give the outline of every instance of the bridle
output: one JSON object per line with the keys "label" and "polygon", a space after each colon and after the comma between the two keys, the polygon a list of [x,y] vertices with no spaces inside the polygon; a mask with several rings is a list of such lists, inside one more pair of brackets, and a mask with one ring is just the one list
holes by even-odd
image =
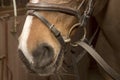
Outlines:
{"label": "bridle", "polygon": [[[46,11],[59,12],[64,13],[69,15],[74,16],[78,19],[78,23],[77,23],[71,27],[70,32],[69,30],[69,35],[70,35],[73,29],[77,26],[80,28],[83,27],[84,29],[84,34],[82,38],[76,42],[70,44],[73,46],[80,46],[86,50],[100,65],[112,78],[116,80],[120,80],[120,75],[112,68],[106,63],[103,59],[91,46],[91,45],[84,42],[86,39],[86,27],[84,27],[86,24],[88,19],[92,13],[93,12],[93,8],[94,0],[89,0],[86,8],[83,14],[80,13],[79,10],[83,4],[84,4],[86,0],[83,0],[81,4],[79,5],[78,9],[74,9],[69,7],[64,7],[58,4],[44,3],[28,3],[27,6],[28,11],[27,14],[30,15],[37,17],[39,20],[43,22],[54,35],[56,38],[60,43],[62,47],[60,52],[58,56],[59,59],[59,56],[64,55],[61,53],[64,53],[66,44],[66,42],[70,42],[71,40],[70,36],[67,40],[64,40],[60,32],[56,29],[55,25],[54,25],[51,23],[44,17],[40,14],[40,11]],[[56,61],[56,65],[57,63],[59,61]]]}
{"label": "bridle", "polygon": [[[41,15],[39,11],[46,11],[59,12],[64,13],[69,15],[74,16],[78,19],[78,23],[72,26],[69,32],[69,36],[70,34],[75,27],[77,26],[81,27],[85,25],[86,23],[86,19],[89,18],[90,13],[91,15],[92,10],[93,0],[89,0],[88,5],[85,11],[84,10],[84,14],[82,16],[80,12],[79,13],[79,8],[82,8],[80,7],[84,4],[85,0],[83,0],[79,7],[78,9],[74,9],[70,7],[65,7],[61,5],[57,4],[43,3],[28,3],[27,5],[28,13],[27,11],[28,15],[32,15],[36,17],[44,23],[54,35],[58,40],[61,44],[62,45],[66,44],[64,43],[66,42],[70,42],[71,38],[70,40],[70,36],[68,39],[64,40],[63,39],[63,38],[60,32],[56,29],[55,25],[49,22],[46,18]],[[84,30],[85,34],[84,35],[85,37],[86,33],[85,28]]]}
{"label": "bridle", "polygon": [[[71,42],[70,33],[71,35],[72,30],[76,28],[77,27],[81,28],[82,27],[84,28],[84,34],[82,38],[82,39],[79,40],[84,40],[86,37],[86,27],[83,27],[87,22],[87,20],[89,17],[89,16],[91,13],[92,12],[93,0],[89,0],[86,8],[83,14],[81,14],[79,10],[85,3],[86,0],[83,0],[80,5],[79,5],[77,9],[74,9],[70,7],[66,7],[61,5],[62,4],[58,5],[60,4],[45,3],[39,2],[41,3],[28,3],[27,6],[27,10],[28,8],[27,14],[30,15],[34,16],[44,23],[48,29],[52,32],[58,41],[60,42],[61,46],[61,50],[58,56],[58,58],[60,58],[63,54],[64,52],[65,54],[66,47],[66,43]],[[66,14],[73,16],[75,16],[77,18],[78,22],[79,23],[74,24],[71,28],[69,32],[69,36],[68,37],[70,38],[66,39],[63,39],[62,35],[61,35],[60,31],[57,30],[54,24],[50,23],[45,17],[40,14],[40,11],[47,11],[54,12],[58,12]],[[71,43],[72,46],[76,46],[76,45]],[[57,58],[56,64],[57,64],[59,59],[58,60]]]}

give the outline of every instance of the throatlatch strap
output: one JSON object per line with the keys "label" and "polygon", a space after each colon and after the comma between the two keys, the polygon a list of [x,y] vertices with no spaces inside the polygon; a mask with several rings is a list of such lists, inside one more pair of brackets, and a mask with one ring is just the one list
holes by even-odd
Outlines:
{"label": "throatlatch strap", "polygon": [[78,45],[85,49],[95,60],[108,74],[110,76],[115,80],[120,80],[120,74],[115,71],[112,67],[108,65],[104,59],[94,50],[91,46],[86,43],[82,41],[78,43]]}

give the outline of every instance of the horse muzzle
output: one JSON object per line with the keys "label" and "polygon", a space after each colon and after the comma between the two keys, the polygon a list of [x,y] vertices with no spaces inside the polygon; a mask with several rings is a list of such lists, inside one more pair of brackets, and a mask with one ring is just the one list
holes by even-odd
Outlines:
{"label": "horse muzzle", "polygon": [[35,68],[44,68],[50,65],[54,62],[54,51],[52,47],[46,44],[42,44],[38,46],[37,47],[35,50],[33,50],[32,54],[34,63],[33,64]]}
{"label": "horse muzzle", "polygon": [[20,49],[19,51],[19,55],[21,59],[29,70],[32,72],[36,73],[42,76],[47,76],[55,73],[62,64],[63,58],[63,53],[61,53],[62,49],[58,55],[58,57],[54,58],[54,53],[55,55],[54,50],[50,45],[44,44],[40,44],[42,45],[37,46],[37,48],[32,51],[32,55],[31,55],[33,58],[33,63],[30,63],[24,55],[22,51]]}

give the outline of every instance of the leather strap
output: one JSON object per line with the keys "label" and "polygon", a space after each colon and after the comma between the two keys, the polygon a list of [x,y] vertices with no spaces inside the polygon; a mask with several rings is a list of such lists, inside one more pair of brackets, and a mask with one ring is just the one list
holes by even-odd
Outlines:
{"label": "leather strap", "polygon": [[62,46],[65,46],[65,43],[62,37],[62,36],[59,31],[55,28],[53,24],[52,24],[45,18],[41,15],[40,14],[40,13],[33,10],[29,10],[28,13],[28,14],[36,17],[41,21],[48,27],[58,40]]}
{"label": "leather strap", "polygon": [[28,10],[32,10],[45,11],[53,11],[65,13],[71,15],[75,16],[79,19],[80,19],[80,15],[81,15],[79,11],[76,9],[74,9],[70,7],[65,6],[67,7],[57,4],[52,4],[48,3],[50,4],[46,3],[33,3],[35,4],[31,3],[29,3],[27,4],[27,8]]}
{"label": "leather strap", "polygon": [[94,49],[89,45],[86,43],[82,41],[78,43],[78,45],[85,49],[94,59],[108,74],[110,76],[115,80],[120,80],[120,74],[115,71],[111,66],[107,64],[105,60],[94,50],[96,49]]}

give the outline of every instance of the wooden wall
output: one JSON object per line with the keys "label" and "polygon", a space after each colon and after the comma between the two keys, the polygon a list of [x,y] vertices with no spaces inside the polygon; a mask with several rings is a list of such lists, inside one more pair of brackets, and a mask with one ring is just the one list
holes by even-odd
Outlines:
{"label": "wooden wall", "polygon": [[[1,21],[0,24],[0,80],[3,80],[1,79],[6,78],[5,74],[6,75],[7,75],[6,72],[6,40],[5,33],[6,35],[5,29],[5,25],[3,21],[0,20]],[[2,27],[3,25],[4,27]],[[6,79],[4,79],[4,80],[5,80]]]}

